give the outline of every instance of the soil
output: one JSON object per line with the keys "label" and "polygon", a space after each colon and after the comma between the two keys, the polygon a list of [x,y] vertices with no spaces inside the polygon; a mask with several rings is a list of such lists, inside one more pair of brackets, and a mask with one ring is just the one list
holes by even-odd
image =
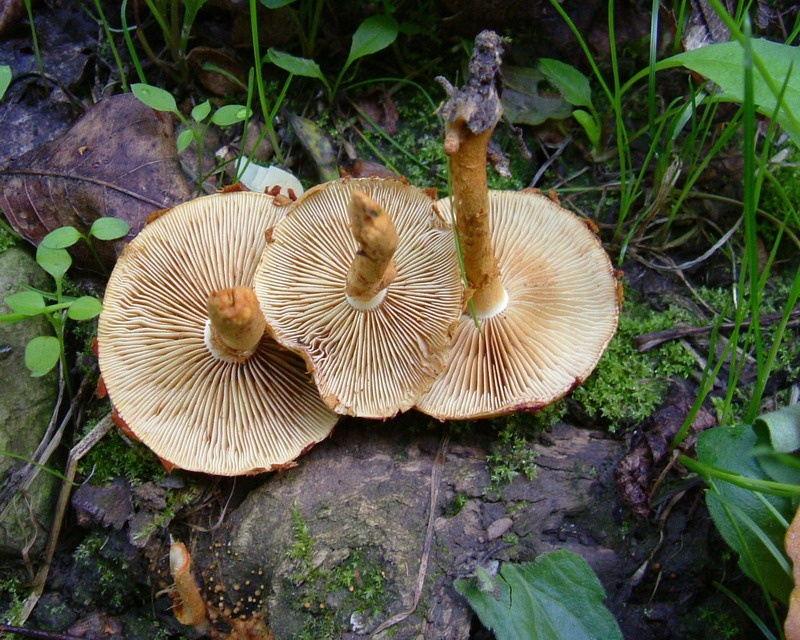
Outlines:
{"label": "soil", "polygon": [[[43,631],[42,638],[126,639],[223,637],[236,638],[362,638],[390,617],[414,609],[390,631],[376,637],[484,640],[491,638],[452,584],[481,566],[495,570],[504,562],[526,562],[561,548],[585,557],[606,590],[606,602],[628,639],[751,638],[757,633],[743,613],[715,588],[720,583],[759,610],[760,597],[716,531],[704,505],[703,486],[672,461],[667,446],[690,406],[698,381],[677,379],[648,418],[615,427],[569,400],[566,414],[544,432],[520,416],[525,453],[535,460],[536,472],[497,482],[495,456],[503,422],[434,423],[415,412],[380,423],[348,419],[290,469],[266,475],[233,479],[160,471],[150,455],[114,432],[97,447],[117,472],[97,478],[92,467],[82,468],[44,590],[25,626]],[[42,80],[21,0],[0,0],[0,65],[11,65],[15,80],[0,105],[0,162],[17,195],[33,183],[24,170],[52,171],[59,139],[101,98],[120,91],[115,64],[88,3],[34,2],[34,17],[46,76]],[[351,175],[394,174],[409,160],[376,135],[370,147],[361,142],[372,128],[363,113],[384,130],[424,142],[438,128],[406,113],[422,103],[403,97],[404,82],[384,81],[366,91],[345,91],[330,103],[319,82],[298,77],[275,123],[287,166],[308,184],[345,166]],[[356,78],[412,77],[439,100],[433,76],[461,77],[462,45],[483,28],[495,28],[515,39],[507,61],[520,66],[543,54],[589,71],[584,55],[549,3],[452,1],[399,3],[397,18],[424,33],[408,36],[402,51],[385,50],[356,67]],[[173,56],[153,20],[142,18],[142,27],[159,55],[143,58],[148,80],[173,92],[183,113],[208,98],[216,106],[247,99],[230,76],[246,79],[253,53],[246,3],[220,0],[200,11],[189,42],[195,64]],[[169,140],[177,123],[159,111],[145,114],[164,148],[136,165],[158,163],[162,184],[137,187],[135,212],[115,180],[125,173],[125,157],[105,160],[115,172],[102,180],[139,228],[150,211],[223,184],[222,174],[197,187],[196,147],[178,156]],[[562,142],[567,150],[550,169],[553,183],[581,171],[591,185],[618,178],[606,165],[588,162],[588,145],[566,144],[569,124],[552,120],[524,130],[521,139],[535,155],[526,160],[514,129],[504,128],[496,137],[511,159],[512,187],[529,186],[537,170]],[[717,256],[680,278],[655,269],[644,242],[625,266],[625,284],[658,312],[692,287],[722,282],[730,269],[726,259]],[[74,163],[58,159],[59,198],[49,196],[51,183],[36,182],[41,199],[70,201],[67,217],[11,219],[23,236],[37,240],[55,226],[88,224],[108,206],[107,191],[72,184],[84,145],[74,143]],[[173,538],[188,543],[201,591],[213,614],[212,629],[194,629],[176,622],[169,590],[168,553]],[[374,6],[351,3],[340,9],[324,2],[315,60],[344,62],[353,30]],[[42,556],[0,559],[0,621],[29,594]],[[617,46],[631,53],[622,65],[640,69],[650,19],[633,3],[617,3]],[[607,65],[606,2],[563,2],[600,61]],[[289,7],[262,17],[262,55],[269,46],[295,51],[299,35]],[[740,158],[714,161],[701,186],[706,192],[740,196]],[[98,371],[86,330],[67,337],[76,380],[93,389]],[[89,394],[82,395],[60,453],[65,453],[110,406]],[[596,193],[566,196],[565,205],[594,215],[603,239],[610,241],[618,205],[598,206]],[[682,233],[704,216],[726,230],[739,213],[713,202],[687,204],[687,219],[675,224]],[[242,145],[240,126],[209,130],[205,167]],[[709,248],[706,237],[695,238],[665,252],[673,263],[686,262]],[[73,279],[76,291],[101,289],[104,284],[87,255]],[[447,186],[444,164],[422,168],[408,164],[433,184]],[[207,58],[226,65],[229,74],[213,76],[196,61]],[[120,28],[117,2],[100,2],[113,27]],[[697,431],[714,425],[709,406],[694,423]],[[116,41],[132,82],[132,65],[121,36]],[[419,567],[427,561],[421,596],[414,607]],[[272,67],[268,72],[277,92],[285,75]],[[310,133],[294,120],[299,115],[319,124]],[[663,86],[665,102],[684,85]],[[81,219],[70,199],[84,204],[88,213]],[[101,121],[90,127],[110,138]],[[774,392],[794,381],[777,379]],[[414,151],[427,164],[427,147]],[[427,527],[432,527],[431,547],[426,552]],[[660,46],[669,46],[671,22]],[[322,63],[329,75],[341,67]]]}

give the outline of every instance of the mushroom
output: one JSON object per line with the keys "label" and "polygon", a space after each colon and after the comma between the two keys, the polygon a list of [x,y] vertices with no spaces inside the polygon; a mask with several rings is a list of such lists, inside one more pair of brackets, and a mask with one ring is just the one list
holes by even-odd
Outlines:
{"label": "mushroom", "polygon": [[[477,37],[467,85],[460,92],[443,81],[450,98],[442,110],[447,123],[445,150],[449,156],[453,191],[452,197],[468,289],[472,293],[470,308],[459,321],[446,370],[416,407],[439,419],[479,418],[542,408],[572,390],[591,373],[616,330],[620,301],[617,276],[594,231],[582,220],[539,192],[490,192],[487,187],[486,164],[489,139],[502,111],[495,84],[501,61],[502,41],[494,32],[484,31]],[[451,208],[449,200],[440,203],[443,210]]]}
{"label": "mushroom", "polygon": [[304,357],[325,402],[338,413],[371,418],[388,418],[413,406],[444,367],[454,325],[462,311],[463,289],[449,225],[426,192],[395,179],[341,179],[319,185],[300,197],[271,235],[254,278],[254,288],[269,327],[277,341]]}
{"label": "mushroom", "polygon": [[320,399],[307,374],[302,360],[282,349],[264,331],[264,319],[250,285],[265,242],[265,232],[281,218],[286,207],[278,206],[280,200],[267,195],[240,191],[197,198],[154,216],[122,253],[108,283],[98,329],[99,362],[105,385],[117,412],[135,436],[167,462],[184,469],[222,475],[249,474],[292,466],[292,461],[331,432],[337,418]]}

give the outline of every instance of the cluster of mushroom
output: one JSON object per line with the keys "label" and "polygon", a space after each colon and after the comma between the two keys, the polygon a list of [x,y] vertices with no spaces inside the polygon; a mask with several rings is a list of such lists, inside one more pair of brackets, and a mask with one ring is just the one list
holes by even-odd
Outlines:
{"label": "cluster of mushroom", "polygon": [[[593,230],[584,221],[537,192],[490,192],[486,184],[486,155],[489,138],[502,110],[495,87],[503,44],[492,31],[479,34],[467,84],[460,92],[449,87],[450,99],[443,110],[448,125],[444,148],[451,159],[453,198],[437,201],[429,193],[401,181],[375,178],[338,180],[315,187],[293,202],[283,197],[236,191],[199,198],[156,215],[124,251],[109,281],[99,328],[99,360],[105,384],[117,412],[129,429],[163,459],[184,469],[230,476],[293,466],[294,459],[331,432],[339,414],[384,419],[414,407],[439,419],[468,419],[541,408],[570,391],[590,374],[616,329],[620,301],[616,275]],[[465,287],[450,221],[453,207],[466,277]]]}

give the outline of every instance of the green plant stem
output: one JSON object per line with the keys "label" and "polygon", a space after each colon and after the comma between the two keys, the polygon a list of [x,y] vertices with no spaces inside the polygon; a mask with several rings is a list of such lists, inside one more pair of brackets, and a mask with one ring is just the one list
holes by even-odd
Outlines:
{"label": "green plant stem", "polygon": [[712,479],[718,479],[751,491],[757,491],[781,497],[794,498],[800,495],[800,486],[777,482],[752,478],[714,466],[705,464],[682,454],[678,460],[683,465],[702,476],[707,483]]}
{"label": "green plant stem", "polygon": [[96,249],[92,240],[91,236],[80,234],[86,242],[91,253],[94,258],[100,267],[103,274],[107,276],[109,275],[109,271],[105,264],[102,260]]}
{"label": "green plant stem", "polygon": [[40,77],[41,77],[46,87],[47,86],[47,82],[37,34],[34,20],[31,0],[24,0],[24,4],[28,15],[31,30],[32,40],[35,56]]}
{"label": "green plant stem", "polygon": [[104,14],[100,0],[94,0],[94,4],[100,18],[106,38],[108,42],[120,75],[120,79],[122,86],[123,92],[128,92],[128,85],[124,67],[115,43],[113,37],[109,24]]}
{"label": "green plant stem", "polygon": [[170,43],[171,41],[171,31],[164,17],[155,4],[153,0],[144,0],[150,10],[156,21],[161,29],[165,42]]}
{"label": "green plant stem", "polygon": [[324,0],[315,0],[314,12],[313,12],[310,26],[308,39],[309,57],[313,58],[314,51],[316,47],[316,40],[322,11],[324,4]]}
{"label": "green plant stem", "polygon": [[271,141],[276,158],[280,164],[284,163],[285,159],[280,149],[277,135],[274,128],[273,119],[269,117],[270,111],[267,107],[266,98],[263,79],[261,57],[259,45],[257,14],[257,0],[250,0],[250,10],[252,41],[254,52],[256,83],[258,93],[262,112],[265,118],[265,126]]}
{"label": "green plant stem", "polygon": [[128,0],[122,0],[120,11],[120,16],[123,34],[129,54],[132,60],[140,82],[146,84],[147,81],[132,39],[130,33],[127,21],[127,6]]}
{"label": "green plant stem", "polygon": [[0,227],[7,233],[16,239],[22,239],[21,237],[11,225],[0,215]]}

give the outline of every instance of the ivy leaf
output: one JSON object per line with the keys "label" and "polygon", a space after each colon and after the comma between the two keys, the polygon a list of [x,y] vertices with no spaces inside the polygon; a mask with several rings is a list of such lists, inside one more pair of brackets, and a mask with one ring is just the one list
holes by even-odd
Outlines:
{"label": "ivy leaf", "polygon": [[121,219],[113,217],[102,217],[95,220],[90,228],[89,235],[105,241],[118,239],[124,237],[129,232],[131,227],[129,223]]}
{"label": "ivy leaf", "polygon": [[103,308],[101,301],[92,296],[82,296],[73,302],[68,309],[67,314],[70,319],[77,320],[88,320],[95,317],[101,313]]}
{"label": "ivy leaf", "polygon": [[36,377],[43,376],[55,367],[58,362],[60,355],[60,344],[57,338],[50,336],[38,336],[30,341],[27,345],[25,351],[25,363],[28,369],[32,372],[32,376]]}
{"label": "ivy leaf", "polygon": [[211,119],[213,123],[219,126],[227,126],[232,125],[244,120],[252,115],[252,111],[245,106],[241,105],[225,105],[215,112]]}
{"label": "ivy leaf", "polygon": [[197,105],[193,108],[191,112],[191,116],[196,122],[200,122],[205,119],[209,115],[211,110],[211,103],[207,100]]}
{"label": "ivy leaf", "polygon": [[58,281],[60,281],[73,262],[69,253],[64,249],[52,249],[40,244],[37,249],[36,258],[37,263],[48,273]]}
{"label": "ivy leaf", "polygon": [[36,315],[43,311],[46,305],[43,297],[38,293],[31,291],[22,291],[6,297],[4,301],[12,311],[30,316]]}
{"label": "ivy leaf", "polygon": [[463,579],[455,580],[456,590],[467,599],[485,626],[495,632],[496,640],[622,640],[623,636],[613,616],[603,605],[604,589],[588,564],[581,556],[565,550],[559,550],[539,557],[531,564],[504,563],[498,576],[491,576],[484,571],[478,585]]}
{"label": "ivy leaf", "polygon": [[387,15],[371,16],[363,21],[353,36],[351,48],[345,65],[345,69],[356,60],[360,58],[377,52],[391,45],[397,37],[399,30],[398,22],[392,17]]}
{"label": "ivy leaf", "polygon": [[54,230],[49,233],[42,239],[41,244],[46,247],[52,249],[63,249],[73,245],[83,236],[75,227],[69,226],[65,226]]}
{"label": "ivy leaf", "polygon": [[6,91],[10,85],[12,78],[12,72],[10,66],[6,65],[0,65],[0,99],[2,99]]}
{"label": "ivy leaf", "polygon": [[177,114],[178,110],[174,97],[169,92],[154,86],[142,83],[136,83],[131,85],[131,89],[135,97],[139,99],[141,102],[155,110],[169,112]]}

